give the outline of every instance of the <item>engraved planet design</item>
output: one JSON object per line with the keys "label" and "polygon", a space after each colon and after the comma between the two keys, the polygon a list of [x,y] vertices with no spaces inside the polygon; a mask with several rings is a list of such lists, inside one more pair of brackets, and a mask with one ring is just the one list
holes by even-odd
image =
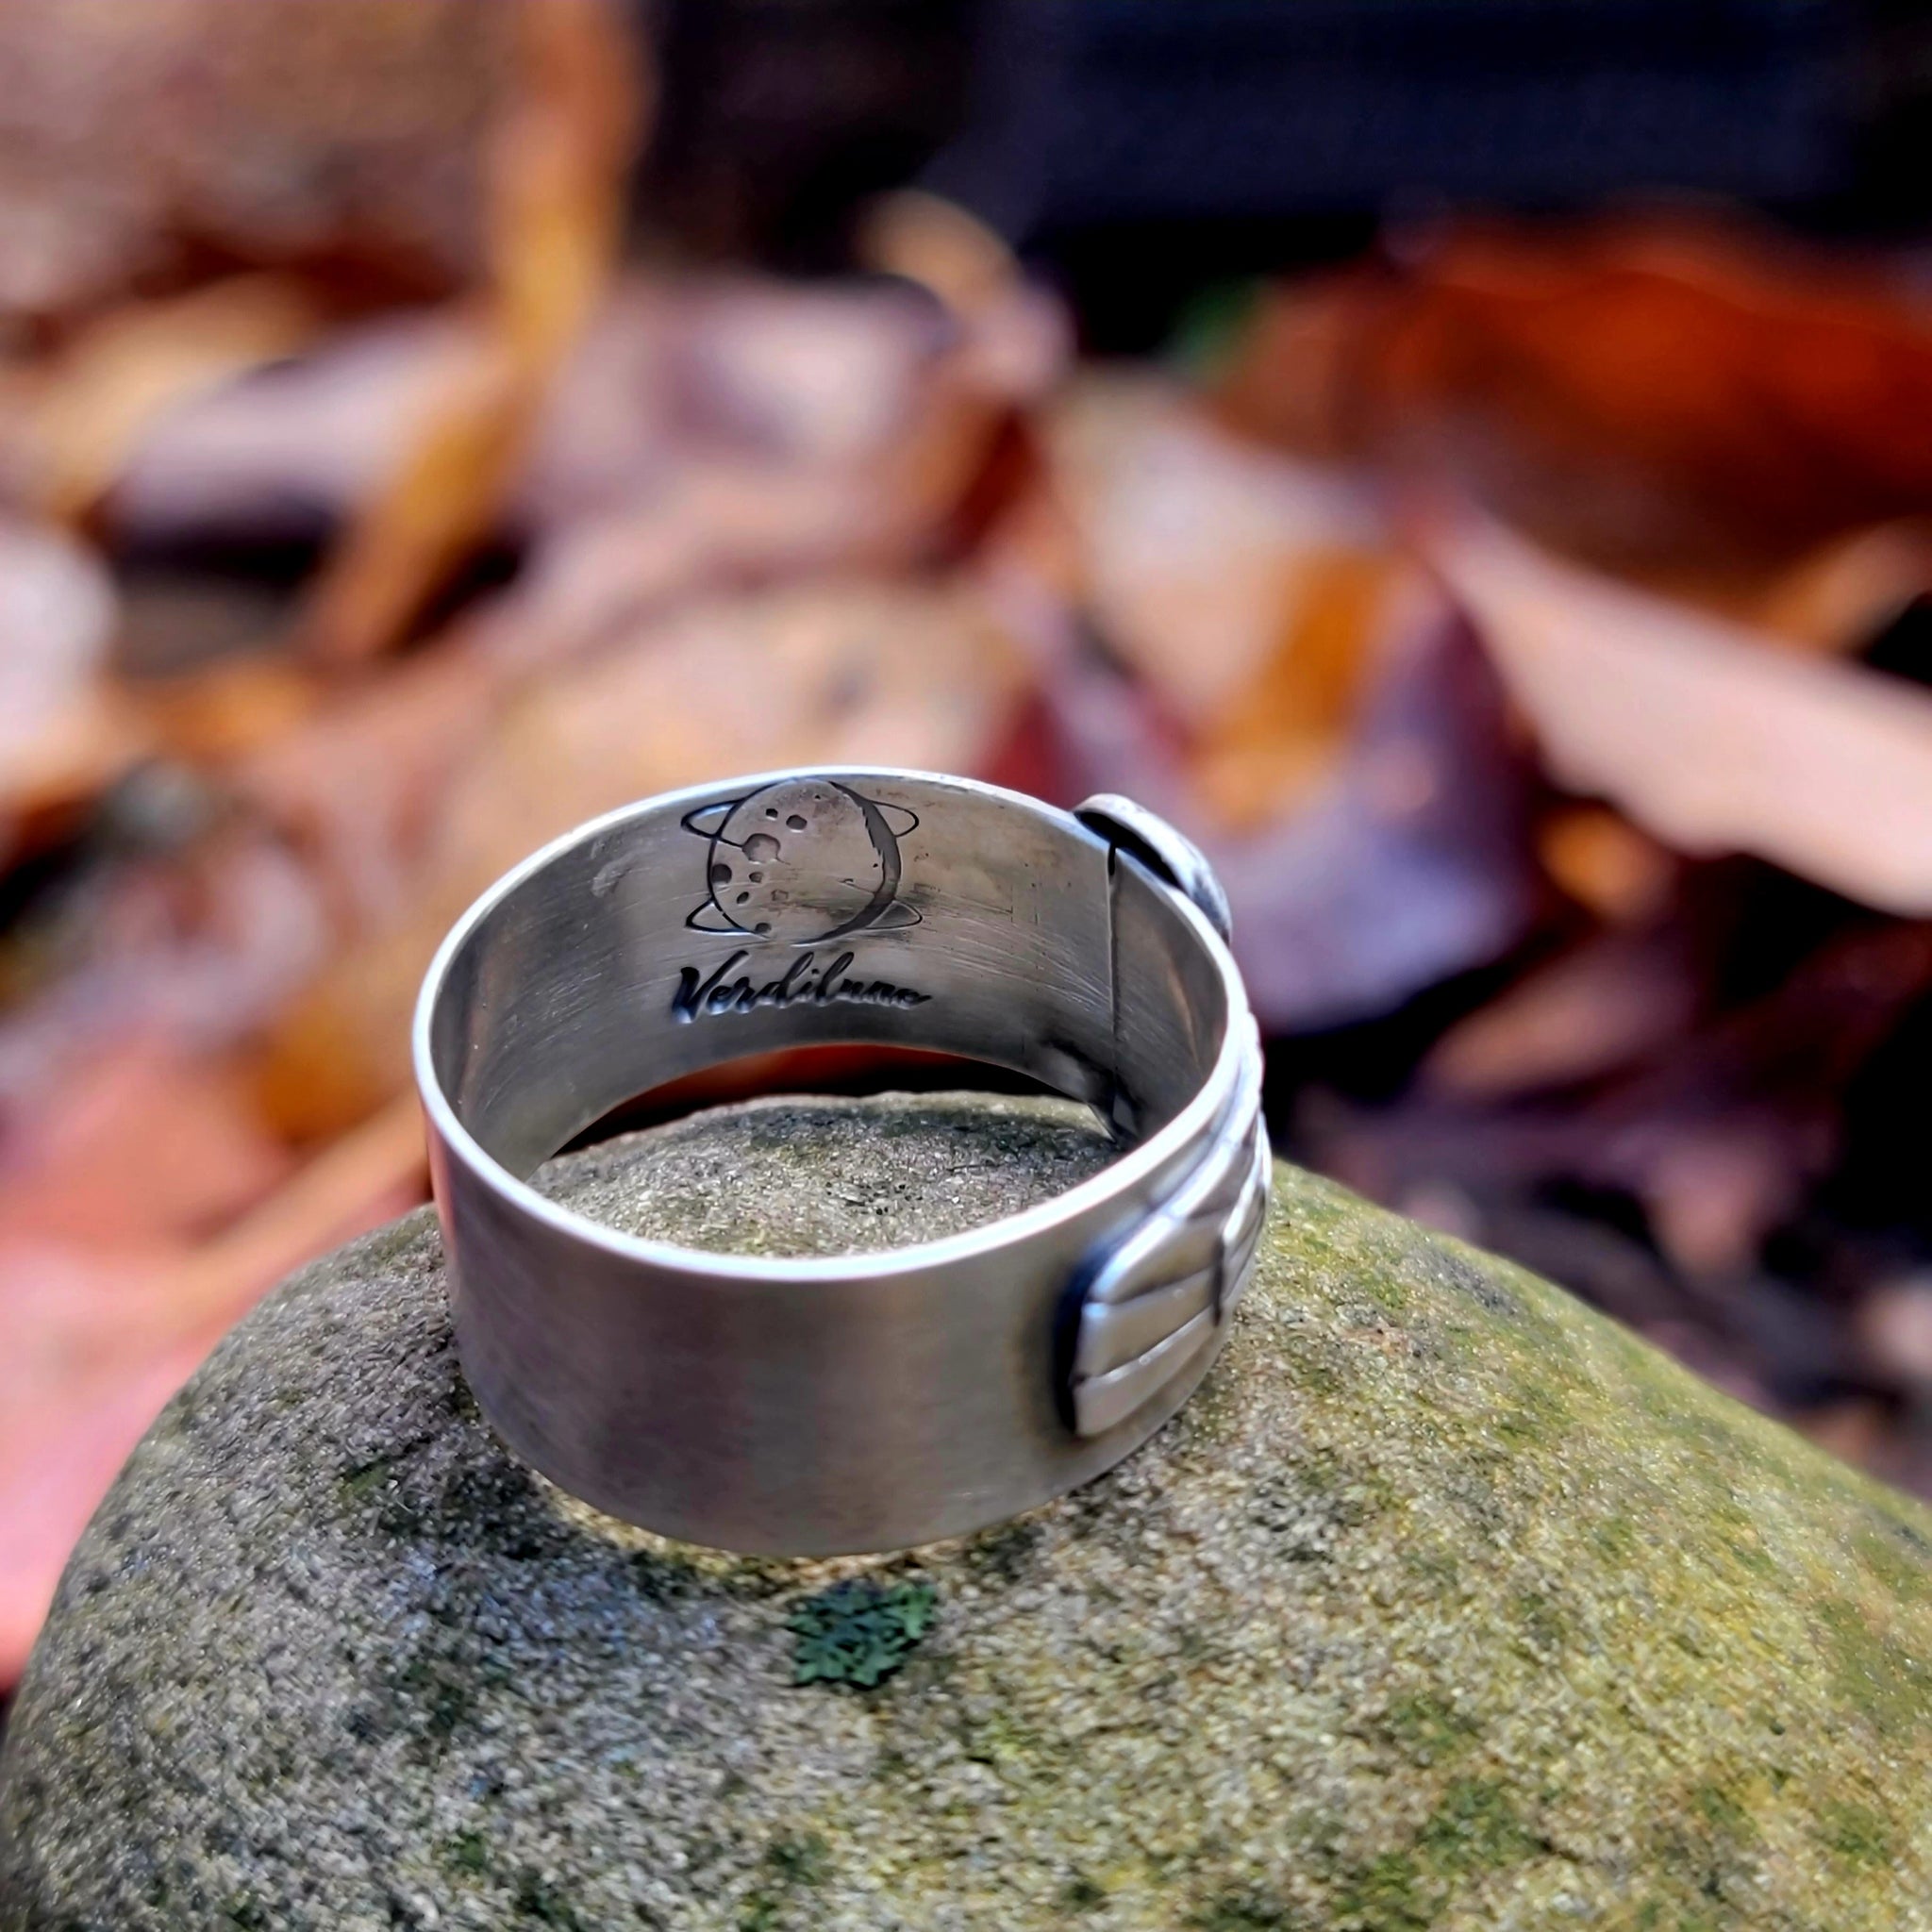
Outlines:
{"label": "engraved planet design", "polygon": [[861,931],[889,929],[919,923],[918,911],[898,897],[903,867],[898,841],[919,824],[916,815],[904,807],[870,799],[834,779],[803,778],[779,781],[747,796],[701,808],[683,818],[685,828],[708,840],[708,896],[685,922],[695,930],[744,935],[797,945],[814,944]]}

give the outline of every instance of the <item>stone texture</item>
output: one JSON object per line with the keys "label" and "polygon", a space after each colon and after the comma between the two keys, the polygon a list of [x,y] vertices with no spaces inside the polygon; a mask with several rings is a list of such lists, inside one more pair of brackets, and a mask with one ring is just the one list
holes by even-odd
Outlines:
{"label": "stone texture", "polygon": [[[21,1699],[0,1776],[5,1932],[254,1927],[1104,1928],[1221,1932],[1582,1926],[1663,1932],[1907,1932],[1932,1924],[1932,1517],[1723,1397],[1546,1284],[1284,1168],[1258,1278],[1223,1363],[1181,1417],[1115,1474],[1010,1526],[898,1558],[806,1566],[684,1550],[597,1519],[526,1474],[481,1424],[455,1369],[430,1219],[418,1214],[308,1270],[238,1329],[139,1448],[73,1562]],[[931,1098],[726,1109],[558,1167],[549,1185],[615,1219],[710,1245],[874,1246],[1010,1208],[1085,1174],[1101,1152],[1064,1108]],[[840,1681],[853,1657],[879,1682]]]}

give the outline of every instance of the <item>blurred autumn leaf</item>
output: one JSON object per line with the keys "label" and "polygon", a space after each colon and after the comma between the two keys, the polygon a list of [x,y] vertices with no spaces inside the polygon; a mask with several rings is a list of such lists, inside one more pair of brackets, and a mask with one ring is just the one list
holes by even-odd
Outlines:
{"label": "blurred autumn leaf", "polygon": [[1529,715],[1554,774],[1573,791],[1608,796],[1662,841],[1687,855],[1753,852],[1876,908],[1921,916],[1932,911],[1932,820],[1922,808],[1932,792],[1932,694],[1860,667],[1779,652],[1771,638],[1558,561],[1497,525],[1468,517],[1440,528],[1426,541],[1426,552],[1481,627],[1515,698]]}
{"label": "blurred autumn leaf", "polygon": [[1265,306],[1225,383],[1224,406],[1236,421],[1291,448],[1448,468],[1523,528],[1612,567],[1722,573],[1790,558],[1836,535],[1932,508],[1932,321],[1912,292],[1864,266],[1728,225],[1649,222],[1561,226],[1455,225],[1391,262],[1281,291]]}
{"label": "blurred autumn leaf", "polygon": [[442,294],[475,276],[482,263],[486,128],[515,71],[513,41],[520,7],[476,7],[469,0],[11,0],[0,12],[0,325],[56,326],[143,289],[186,283],[205,261],[316,267],[337,284],[378,293]]}
{"label": "blurred autumn leaf", "polygon": [[435,402],[398,466],[361,508],[315,593],[307,622],[309,646],[323,657],[358,661],[392,646],[445,576],[491,531],[551,382],[590,319],[613,268],[641,109],[638,92],[642,68],[609,0],[524,0],[510,11],[509,81],[487,145],[484,176],[485,286],[469,330],[450,341],[447,366],[434,377]]}

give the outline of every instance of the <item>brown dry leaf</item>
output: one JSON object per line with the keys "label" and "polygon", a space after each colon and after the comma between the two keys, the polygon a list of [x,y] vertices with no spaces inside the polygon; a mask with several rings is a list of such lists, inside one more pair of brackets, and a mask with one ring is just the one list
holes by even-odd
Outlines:
{"label": "brown dry leaf", "polygon": [[1919,520],[1901,520],[1830,538],[1816,548],[1767,563],[1761,559],[1702,556],[1662,561],[1624,557],[1611,564],[1609,573],[1636,589],[1752,629],[1768,644],[1803,652],[1843,655],[1865,646],[1932,586],[1932,531]]}
{"label": "brown dry leaf", "polygon": [[1111,645],[1191,729],[1210,729],[1242,702],[1292,630],[1294,608],[1309,570],[1329,571],[1337,555],[1374,558],[1385,548],[1384,527],[1366,493],[1334,473],[1281,458],[1232,438],[1174,385],[1141,375],[1085,376],[1053,409],[1044,427],[1054,490],[1074,533],[1088,603]]}
{"label": "brown dry leaf", "polygon": [[1022,280],[1021,269],[1007,241],[963,206],[928,192],[907,189],[882,196],[864,211],[855,244],[856,259],[874,273],[898,275],[927,289],[951,313],[972,318],[1004,306]]}
{"label": "brown dry leaf", "polygon": [[537,405],[535,377],[480,313],[470,331],[454,340],[443,364],[425,387],[419,430],[397,467],[353,513],[347,529],[313,588],[302,624],[305,647],[320,662],[348,664],[377,657],[399,643],[428,597],[488,533],[503,500],[511,466],[525,443]]}
{"label": "brown dry leaf", "polygon": [[1829,1164],[1830,1145],[1824,1133],[1796,1141],[1786,1120],[1745,1114],[1736,1118],[1689,1123],[1660,1134],[1644,1148],[1642,1200],[1649,1224],[1661,1250],[1683,1275],[1692,1280],[1740,1278],[1755,1265],[1767,1235],[1798,1212],[1807,1185]]}
{"label": "brown dry leaf", "polygon": [[0,1224],[10,1237],[110,1245],[196,1236],[249,1208],[285,1178],[290,1162],[284,1147],[265,1132],[245,1085],[228,1067],[188,1054],[163,1039],[150,1036],[117,1042],[67,1074],[36,1108],[30,1136],[15,1128],[0,1144]]}
{"label": "brown dry leaf", "polygon": [[1065,363],[1069,330],[1060,306],[1012,273],[1008,282],[958,309],[899,283],[791,285],[744,275],[678,279],[632,273],[618,285],[555,385],[516,494],[517,512],[525,526],[555,534],[588,517],[666,507],[675,514],[689,490],[787,492],[810,484],[848,498],[870,491],[869,514],[931,544],[974,488],[1015,412],[1053,384]]}
{"label": "brown dry leaf", "polygon": [[858,480],[701,470],[647,507],[595,518],[551,538],[516,585],[443,640],[385,672],[381,680],[345,689],[286,730],[255,732],[258,696],[267,703],[269,725],[283,694],[299,706],[301,693],[230,691],[225,679],[195,680],[182,694],[182,714],[163,718],[182,744],[218,742],[233,724],[239,758],[226,769],[227,779],[296,840],[319,871],[343,925],[358,933],[389,921],[407,901],[443,791],[466,759],[480,756],[493,724],[518,690],[657,622],[681,599],[717,582],[758,581],[827,568],[897,564],[916,534],[901,522],[902,508]]}
{"label": "brown dry leaf", "polygon": [[1884,1405],[1870,1398],[1849,1398],[1801,1413],[1793,1418],[1791,1426],[1840,1460],[1898,1480],[1887,1467],[1893,1450],[1893,1435]]}
{"label": "brown dry leaf", "polygon": [[[18,853],[71,831],[79,813],[141,759],[148,746],[137,714],[107,685],[85,686],[49,713],[30,741],[0,749],[0,862],[9,862]],[[13,681],[0,675],[0,688]]]}
{"label": "brown dry leaf", "polygon": [[[1932,924],[1866,919],[1809,955],[1766,995],[1684,1030],[1657,1026],[1653,1048],[1581,1107],[1550,1101],[1487,1112],[1426,1101],[1390,1135],[1386,1149],[1407,1171],[1530,1192],[1558,1181],[1628,1192],[1643,1204],[1660,1247],[1687,1277],[1739,1277],[1754,1264],[1767,1236],[1794,1214],[1837,1157],[1845,1089],[1932,987]],[[1561,1064],[1559,1041],[1478,1015],[1459,1049],[1460,1073],[1482,1098],[1507,1083],[1529,1087],[1590,1070]],[[1620,935],[1601,942],[1597,961],[1573,970],[1584,977],[1630,959],[1632,940]],[[1641,1038],[1575,1011],[1570,1015],[1601,1043],[1635,1048]],[[1546,999],[1531,981],[1514,1016],[1524,1023],[1562,1003],[1560,984]],[[1668,1017],[1669,993],[1652,1018]]]}
{"label": "brown dry leaf", "polygon": [[596,518],[552,538],[514,588],[434,646],[312,708],[290,731],[268,729],[285,698],[292,711],[303,693],[228,687],[227,679],[195,680],[182,694],[183,714],[163,719],[181,743],[218,741],[232,724],[240,735],[226,778],[298,841],[326,886],[339,919],[351,933],[383,925],[407,905],[446,789],[467,760],[487,756],[489,734],[521,688],[645,629],[707,584],[787,576],[821,569],[899,563],[913,538],[897,505],[859,480],[699,470],[680,487],[644,508]]}
{"label": "brown dry leaf", "polygon": [[1598,1109],[1591,1179],[1630,1187],[1645,1203],[1660,1242],[1681,1269],[1693,1275],[1737,1273],[1755,1257],[1768,1233],[1796,1211],[1807,1189],[1827,1171],[1839,1146],[1841,1101],[1853,1078],[1932,988],[1932,924],[1872,921],[1851,928],[1808,956],[1774,991],[1670,1050]]}
{"label": "brown dry leaf", "polygon": [[1468,516],[1437,527],[1425,540],[1427,554],[1472,616],[1535,732],[1554,775],[1572,791],[1603,796],[1672,848],[1691,856],[1749,852],[1876,908],[1904,914],[1932,913],[1932,695],[1897,679],[1848,664],[1768,649],[1761,634],[1684,608],[1560,561],[1492,523]]}
{"label": "brown dry leaf", "polygon": [[[1004,308],[960,325],[915,291],[890,286],[789,286],[741,276],[688,279],[630,273],[610,291],[547,391],[541,418],[517,470],[507,519],[541,543],[591,519],[678,502],[700,471],[743,494],[761,487],[794,490],[806,477],[846,494],[863,481],[884,500],[871,514],[925,529],[952,508],[961,486],[937,475],[908,495],[918,449],[935,441],[958,454],[947,461],[970,479],[1002,414],[1052,379],[1065,331],[1060,312],[1034,291],[1014,296],[1040,340],[1026,367],[1017,350],[992,352],[991,336],[1022,332]],[[399,469],[441,407],[441,395],[476,364],[476,317],[451,307],[343,329],[300,359],[241,378],[174,411],[141,441],[105,508],[115,537],[150,546],[234,538],[308,538],[334,524]]]}
{"label": "brown dry leaf", "polygon": [[220,764],[289,741],[322,700],[322,687],[314,673],[280,658],[248,657],[220,660],[166,680],[154,680],[128,693],[128,703],[145,721],[158,748],[192,764]]}
{"label": "brown dry leaf", "polygon": [[1230,382],[1226,407],[1246,425],[1290,445],[1447,464],[1518,524],[1579,553],[1622,568],[1786,560],[1838,534],[1932,508],[1932,310],[1868,266],[1711,224],[1651,221],[1557,229],[1492,225],[1454,227],[1401,262],[1285,290],[1263,316]]}
{"label": "brown dry leaf", "polygon": [[961,503],[998,454],[1001,432],[1018,421],[1011,412],[1042,404],[1072,370],[1074,325],[1063,305],[1027,278],[1006,241],[968,210],[925,192],[903,191],[879,198],[860,225],[856,252],[861,264],[924,288],[937,300],[951,325],[951,344],[935,367],[930,405],[914,422],[914,434],[902,439],[883,483],[891,491],[941,511],[964,507],[979,527],[958,533],[973,540],[1009,507],[1021,476],[1031,477],[1035,450],[1030,416],[1020,438],[1021,457],[989,500],[972,508]]}
{"label": "brown dry leaf", "polygon": [[1283,1030],[1333,1024],[1387,1014],[1422,989],[1504,955],[1525,932],[1539,897],[1525,836],[1527,775],[1493,671],[1458,616],[1418,593],[1383,641],[1333,777],[1297,809],[1241,837],[1211,838],[1208,846],[1235,908],[1235,948],[1264,1026]]}
{"label": "brown dry leaf", "polygon": [[15,1683],[73,1544],[135,1441],[222,1334],[262,1292],[304,1261],[409,1208],[423,1196],[425,1159],[420,1117],[412,1097],[399,1102],[325,1152],[223,1234],[196,1248],[157,1240],[75,1242],[9,1229],[0,1241],[0,1689]]}
{"label": "brown dry leaf", "polygon": [[91,798],[139,756],[143,741],[135,722],[106,687],[103,675],[117,619],[116,594],[107,572],[92,553],[56,530],[0,516],[0,860],[40,815],[59,813]]}
{"label": "brown dry leaf", "polygon": [[397,470],[435,406],[446,371],[464,356],[475,324],[458,304],[391,314],[335,330],[304,354],[278,365],[254,370],[184,401],[150,425],[127,455],[99,519],[116,545],[165,550],[236,540],[305,541],[327,531]]}
{"label": "brown dry leaf", "polygon": [[1932,1279],[1921,1269],[1885,1277],[1868,1291],[1857,1310],[1856,1330],[1862,1352],[1872,1369],[1885,1383],[1922,1392],[1932,1389]]}
{"label": "brown dry leaf", "polygon": [[1084,380],[1050,417],[1045,437],[1074,583],[1107,641],[1149,685],[1189,735],[1201,799],[1228,828],[1258,827],[1311,794],[1332,769],[1353,724],[1365,669],[1379,635],[1397,618],[1404,572],[1369,495],[1346,475],[1272,455],[1228,435],[1187,394],[1150,377],[1109,376]]}
{"label": "brown dry leaf", "polygon": [[516,11],[516,89],[492,142],[489,174],[489,291],[472,333],[451,358],[430,416],[399,467],[363,508],[316,590],[308,625],[312,648],[325,658],[352,662],[376,656],[398,641],[429,594],[487,532],[500,510],[549,386],[591,316],[611,273],[623,219],[628,167],[638,128],[640,53],[610,0],[523,0]]}
{"label": "brown dry leaf", "polygon": [[125,305],[84,327],[41,371],[40,403],[32,426],[29,490],[37,508],[58,520],[78,521],[89,514],[113,484],[141,441],[169,413],[246,372],[294,354],[317,337],[325,317],[310,291],[290,277],[263,275],[232,277],[183,294]]}
{"label": "brown dry leaf", "polygon": [[319,967],[330,941],[312,872],[260,826],[235,823],[209,827],[169,856],[117,860],[98,866],[46,941],[49,971],[0,1015],[0,1114],[29,1122],[54,1110],[54,1097],[114,1039],[151,1038],[191,1056],[226,1054],[261,1026]]}
{"label": "brown dry leaf", "polygon": [[508,866],[575,824],[636,798],[708,778],[793,764],[885,762],[967,773],[984,767],[1024,689],[1018,661],[1000,629],[969,591],[849,581],[697,599],[638,628],[617,646],[523,689],[469,750],[407,873],[395,915],[330,969],[276,1030],[263,1082],[273,1118],[298,1137],[333,1132],[401,1089],[408,1079],[408,1020],[422,974],[443,931],[470,900]]}
{"label": "brown dry leaf", "polygon": [[1609,934],[1543,967],[1462,1020],[1440,1040],[1420,1069],[1422,1091],[1454,1101],[1493,1102],[1602,1077],[1645,1058],[1689,1028],[1697,1011],[1701,991],[1679,935],[1669,931]]}
{"label": "brown dry leaf", "polygon": [[[1859,525],[1932,504],[1925,483],[1901,475],[1891,437],[1908,438],[1932,353],[1932,318],[1876,276],[1716,230],[1624,226],[1555,236],[1491,229],[1460,231],[1399,268],[1359,269],[1279,291],[1262,309],[1219,398],[1230,422],[1301,453],[1447,463],[1529,529],[1613,565],[1648,588],[1808,648],[1843,650],[1863,641],[1932,581],[1932,548],[1917,524]],[[1821,481],[1819,450],[1867,475],[1857,489]]]}
{"label": "brown dry leaf", "polygon": [[[1049,300],[1018,285],[962,319],[903,286],[792,288],[742,276],[685,280],[632,275],[613,291],[549,390],[532,443],[520,461],[506,517],[533,542],[520,583],[463,626],[487,636],[493,669],[566,658],[694,586],[836,566],[889,567],[949,558],[1000,505],[1022,404],[1052,380],[1065,347],[1065,319]],[[246,377],[169,417],[138,451],[107,507],[116,535],[150,545],[307,538],[341,518],[425,441],[447,384],[487,373],[474,336],[448,309],[432,318],[391,319],[335,339],[303,360]]]}
{"label": "brown dry leaf", "polygon": [[66,317],[110,304],[130,288],[180,285],[208,259],[317,266],[341,283],[378,291],[439,293],[473,277],[480,255],[478,204],[484,128],[508,75],[511,7],[450,0],[8,0],[0,19],[0,321]]}
{"label": "brown dry leaf", "polygon": [[1903,612],[1913,600],[1932,590],[1932,531],[1919,522],[1893,522],[1836,538],[1771,575],[1722,578],[1707,571],[1673,580],[1663,575],[1643,579],[1644,587],[1691,603],[1762,631],[1771,641],[1804,650],[1840,654],[1863,646]]}
{"label": "brown dry leaf", "polygon": [[621,512],[676,491],[697,471],[736,475],[743,482],[808,474],[827,480],[875,475],[931,407],[934,377],[953,347],[944,317],[913,291],[890,288],[792,286],[745,275],[676,280],[633,273],[615,288],[554,387],[517,495],[521,515],[538,529],[565,528],[587,516]]}
{"label": "brown dry leaf", "polygon": [[328,901],[338,928],[351,935],[392,917],[409,899],[414,866],[444,788],[465,758],[474,755],[510,684],[507,675],[465,634],[388,669],[380,679],[351,685],[341,697],[313,710],[291,730],[251,742],[225,774],[235,789],[293,841]]}
{"label": "brown dry leaf", "polygon": [[[376,683],[341,692],[294,733],[259,745],[232,775],[316,858],[346,920],[364,924],[391,917],[413,872],[436,798],[525,681],[640,633],[684,598],[711,587],[778,581],[829,572],[885,572],[933,561],[962,491],[973,487],[1014,400],[977,366],[973,327],[953,328],[927,300],[905,291],[793,290],[748,280],[666,284],[637,277],[619,290],[553,392],[548,419],[518,493],[536,548],[515,585]],[[225,730],[219,679],[202,703],[192,699],[185,732]],[[256,691],[237,706],[245,727]]]}
{"label": "brown dry leaf", "polygon": [[1221,823],[1234,830],[1264,825],[1311,794],[1335,767],[1353,724],[1375,640],[1389,617],[1398,567],[1392,557],[1357,550],[1314,548],[1304,557],[1285,633],[1257,678],[1194,739],[1194,774],[1201,797]]}
{"label": "brown dry leaf", "polygon": [[1234,908],[1234,947],[1264,1031],[1287,1032],[1333,1026],[1389,1013],[1424,988],[1498,958],[1522,939],[1542,893],[1527,848],[1529,773],[1512,734],[1496,675],[1463,620],[1433,587],[1416,584],[1401,596],[1366,675],[1358,712],[1331,776],[1295,809],[1239,834],[1212,822],[1199,797],[1186,749],[1142,685],[1085,645],[1070,610],[1021,557],[1000,549],[984,565],[990,588],[1036,661],[1058,789],[1071,797],[1091,791],[1126,791],[1194,837],[1216,867]]}

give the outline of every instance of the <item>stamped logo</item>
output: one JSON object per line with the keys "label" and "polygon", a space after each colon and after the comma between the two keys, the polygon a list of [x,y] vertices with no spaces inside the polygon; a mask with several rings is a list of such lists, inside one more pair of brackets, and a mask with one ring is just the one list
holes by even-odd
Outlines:
{"label": "stamped logo", "polygon": [[904,807],[868,798],[834,779],[785,779],[746,796],[700,808],[683,818],[684,828],[708,841],[707,896],[685,922],[696,931],[737,934],[800,946],[814,946],[867,930],[885,930],[919,924],[920,913],[898,896],[903,870],[899,841],[918,825],[917,816]]}
{"label": "stamped logo", "polygon": [[753,1010],[765,1005],[777,1008],[841,1003],[908,1008],[927,1003],[929,995],[882,980],[852,975],[855,954],[843,949],[821,968],[817,955],[809,951],[795,956],[785,973],[760,980],[736,971],[750,955],[741,947],[706,976],[695,967],[684,966],[672,1003],[674,1016],[681,1021]]}
{"label": "stamped logo", "polygon": [[759,1008],[858,1003],[906,1008],[924,1004],[931,996],[886,980],[853,974],[854,953],[829,942],[919,924],[919,911],[899,896],[904,868],[900,841],[920,821],[905,807],[871,798],[836,780],[812,777],[778,781],[745,796],[700,808],[683,817],[684,828],[707,841],[706,896],[685,920],[691,929],[799,949],[784,970],[757,974],[738,971],[752,955],[743,944],[708,974],[693,965],[682,968],[671,1009],[680,1022]]}

